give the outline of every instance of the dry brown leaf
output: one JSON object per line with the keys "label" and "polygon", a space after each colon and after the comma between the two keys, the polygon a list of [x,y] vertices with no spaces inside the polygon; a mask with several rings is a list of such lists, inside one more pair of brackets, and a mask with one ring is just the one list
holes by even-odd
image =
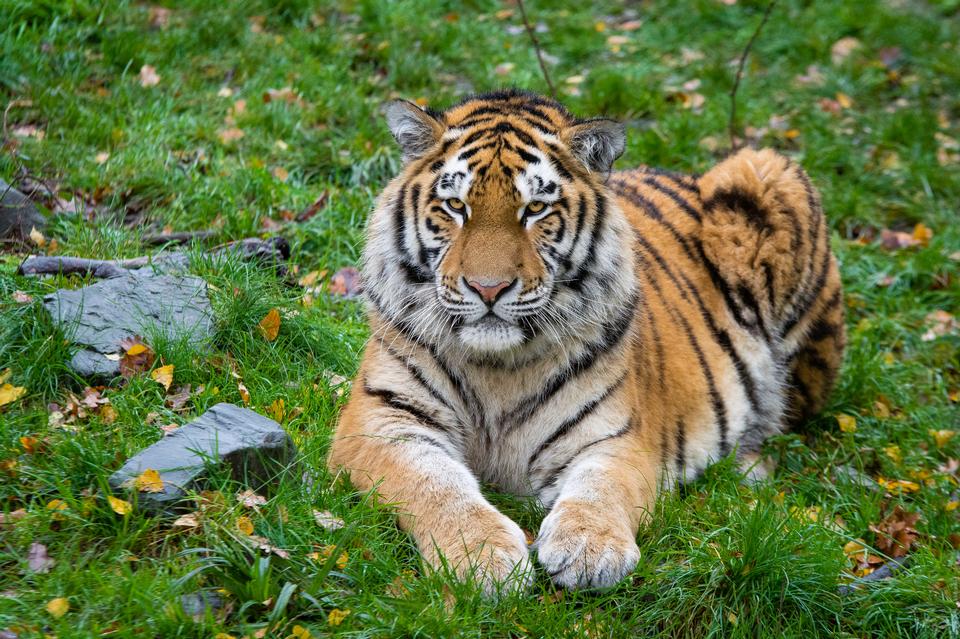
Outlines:
{"label": "dry brown leaf", "polygon": [[280,314],[278,308],[272,308],[261,320],[258,325],[258,330],[263,337],[268,341],[274,341],[277,337],[279,332],[281,320]]}
{"label": "dry brown leaf", "polygon": [[229,128],[221,129],[218,133],[218,137],[222,144],[228,145],[244,137],[246,132],[236,127],[231,127]]}
{"label": "dry brown leaf", "polygon": [[328,511],[324,511],[314,510],[313,513],[314,518],[317,524],[325,530],[331,531],[343,528],[345,524],[344,520],[334,515]]}
{"label": "dry brown leaf", "polygon": [[241,492],[237,493],[236,498],[241,505],[247,508],[251,508],[258,511],[260,506],[265,505],[267,501],[265,497],[257,494],[252,489],[248,489]]}
{"label": "dry brown leaf", "polygon": [[855,50],[861,46],[861,42],[857,38],[848,36],[840,39],[833,44],[831,48],[831,60],[834,65],[841,65]]}
{"label": "dry brown leaf", "polygon": [[119,367],[121,376],[128,379],[147,370],[152,366],[155,359],[155,355],[151,348],[143,342],[141,337],[137,336],[123,339],[120,343],[123,353],[119,361]]}
{"label": "dry brown leaf", "polygon": [[329,292],[333,294],[349,298],[354,297],[359,294],[362,290],[359,271],[353,267],[344,267],[339,270],[332,276],[329,286]]}
{"label": "dry brown leaf", "polygon": [[200,526],[200,513],[196,512],[182,515],[175,520],[171,525],[174,527],[185,527],[192,528]]}
{"label": "dry brown leaf", "polygon": [[932,341],[938,338],[955,333],[960,329],[960,324],[952,314],[946,311],[939,309],[928,314],[925,319],[925,325],[927,329],[921,337],[922,341]]}
{"label": "dry brown leaf", "polygon": [[892,558],[899,558],[905,556],[917,540],[918,534],[914,527],[920,518],[920,514],[906,511],[898,504],[893,512],[876,525],[870,525],[869,528],[876,536],[875,546],[877,550]]}
{"label": "dry brown leaf", "polygon": [[12,295],[12,299],[18,304],[28,304],[33,301],[33,297],[25,292],[19,290],[15,290]]}

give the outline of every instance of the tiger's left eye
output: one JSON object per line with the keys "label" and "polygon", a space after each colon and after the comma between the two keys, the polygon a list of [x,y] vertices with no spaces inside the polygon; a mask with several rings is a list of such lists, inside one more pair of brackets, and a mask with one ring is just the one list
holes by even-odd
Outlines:
{"label": "tiger's left eye", "polygon": [[532,214],[537,214],[541,212],[546,208],[546,204],[541,201],[533,201],[528,203],[526,207],[526,211]]}
{"label": "tiger's left eye", "polygon": [[460,212],[465,209],[465,203],[461,200],[457,198],[451,198],[444,201],[448,207],[455,211]]}

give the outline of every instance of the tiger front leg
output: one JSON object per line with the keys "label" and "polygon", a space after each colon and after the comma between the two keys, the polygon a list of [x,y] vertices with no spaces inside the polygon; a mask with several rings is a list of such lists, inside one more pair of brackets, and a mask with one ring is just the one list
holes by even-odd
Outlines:
{"label": "tiger front leg", "polygon": [[647,454],[631,450],[632,438],[595,446],[567,471],[554,505],[542,523],[535,546],[539,562],[555,583],[568,589],[612,587],[634,570],[640,557],[636,536],[639,525],[647,516],[656,494],[656,466]]}
{"label": "tiger front leg", "polygon": [[522,589],[531,584],[533,573],[525,534],[517,524],[494,508],[482,495],[476,478],[458,458],[453,442],[444,434],[377,404],[376,399],[359,390],[344,412],[334,438],[328,463],[332,470],[346,469],[354,486],[362,490],[374,489],[382,502],[396,504],[400,526],[411,534],[426,562],[433,568],[449,567],[462,579],[476,580],[488,595],[496,595],[502,590]]}

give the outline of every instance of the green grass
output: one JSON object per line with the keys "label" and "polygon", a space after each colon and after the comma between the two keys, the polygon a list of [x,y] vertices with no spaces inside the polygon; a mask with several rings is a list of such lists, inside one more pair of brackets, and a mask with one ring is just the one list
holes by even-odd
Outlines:
{"label": "green grass", "polygon": [[[165,408],[162,388],[145,376],[104,390],[118,417],[89,416],[66,429],[48,425],[48,401],[62,404],[86,385],[65,368],[71,352],[38,303],[15,304],[14,290],[39,298],[61,286],[81,286],[81,278],[32,279],[15,276],[20,253],[0,253],[0,365],[28,395],[0,410],[0,513],[26,509],[25,518],[0,528],[0,629],[12,628],[22,637],[214,637],[218,632],[288,637],[296,624],[313,632],[362,636],[960,637],[958,557],[949,537],[958,531],[957,474],[945,465],[960,456],[960,436],[939,447],[928,431],[960,425],[960,336],[923,340],[926,316],[937,309],[960,315],[959,163],[937,160],[960,135],[960,17],[956,0],[813,4],[796,0],[778,3],[748,62],[737,109],[742,124],[768,128],[772,115],[785,119],[758,139],[801,161],[823,193],[847,293],[850,349],[830,408],[803,430],[771,441],[767,451],[780,463],[773,480],[749,489],[726,462],[695,484],[660,500],[653,524],[639,533],[642,560],[633,577],[607,593],[558,594],[541,574],[533,593],[490,603],[471,585],[423,572],[414,548],[385,509],[323,470],[323,458],[340,403],[336,378],[353,374],[366,334],[360,305],[319,294],[310,307],[270,272],[235,261],[196,261],[195,271],[209,282],[217,329],[209,351],[193,351],[177,343],[155,343],[160,361],[175,364],[175,383],[204,387],[179,414]],[[104,258],[143,255],[142,232],[215,229],[207,246],[268,232],[272,219],[291,242],[299,275],[356,263],[365,219],[377,191],[397,169],[399,157],[377,112],[381,102],[396,94],[444,106],[466,92],[511,84],[542,91],[545,86],[517,15],[496,17],[500,3],[255,0],[173,2],[168,26],[151,26],[147,4],[77,0],[0,0],[0,98],[10,134],[0,158],[0,177],[12,181],[22,169],[59,184],[62,198],[83,201],[80,215],[58,215],[47,230],[59,253]],[[725,140],[734,61],[763,13],[764,3],[653,0],[624,7],[617,3],[530,2],[531,17],[549,29],[539,35],[563,100],[579,115],[610,115],[629,122],[629,146],[618,167],[642,163],[701,172],[718,159],[709,139]],[[227,355],[231,355],[258,412],[284,400],[284,425],[301,449],[300,466],[277,479],[259,513],[243,509],[233,496],[244,488],[221,471],[206,487],[224,495],[196,528],[181,528],[138,512],[120,517],[106,503],[106,479],[126,457],[159,438],[158,424],[185,423],[220,400],[243,403]],[[837,590],[851,568],[842,546],[852,539],[876,542],[871,528],[897,505],[922,515],[908,567],[841,598]],[[928,247],[883,250],[875,237],[882,228],[909,230],[919,222],[934,230]],[[920,490],[894,495],[844,479],[835,468],[853,467],[871,478],[915,480]],[[197,592],[221,594],[227,607],[196,622],[182,611],[177,598]],[[528,530],[536,531],[542,512],[531,504],[493,493],[490,498]],[[248,551],[235,527],[240,515],[250,516],[257,532],[289,557]],[[47,575],[27,571],[26,554],[32,542],[45,544],[57,563]],[[703,109],[688,110],[668,90],[698,79]],[[265,342],[255,326],[272,307],[284,316],[277,341]],[[862,42],[845,61],[833,65],[829,49],[846,35]],[[285,223],[326,191],[329,205],[305,223]],[[332,511],[347,523],[341,530],[324,531],[313,520],[314,509]],[[68,597],[71,611],[57,621],[43,607],[56,597]],[[840,92],[853,102],[835,115],[818,104]],[[141,87],[138,72],[147,63],[162,77],[155,87]],[[266,91],[290,86],[300,100],[263,100]],[[857,432],[840,432],[833,413],[856,415]],[[813,64],[823,75],[820,87],[795,82]],[[884,47],[900,47],[890,70],[879,61]],[[28,454],[18,438],[36,437],[43,450]],[[44,138],[15,136],[14,128],[37,126]],[[224,144],[219,133],[235,126],[245,136]],[[327,623],[333,609],[351,611],[341,625]],[[636,32],[617,29],[630,17],[644,21]],[[610,35],[628,36],[618,52],[607,42]],[[56,513],[46,507],[55,498],[68,506]]]}

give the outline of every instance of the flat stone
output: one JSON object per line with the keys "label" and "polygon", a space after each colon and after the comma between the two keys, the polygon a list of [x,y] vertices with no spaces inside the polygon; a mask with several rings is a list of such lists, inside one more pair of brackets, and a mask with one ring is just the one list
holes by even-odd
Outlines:
{"label": "flat stone", "polygon": [[184,339],[192,347],[201,347],[211,338],[213,330],[213,314],[207,294],[207,283],[196,276],[157,272],[151,267],[129,271],[76,290],[61,289],[44,298],[44,306],[70,339],[82,348],[71,358],[70,367],[83,377],[110,378],[119,375],[119,360],[122,353],[121,340],[140,334],[148,344],[154,336],[173,341]]}
{"label": "flat stone", "polygon": [[46,219],[38,210],[32,201],[25,195],[21,193],[0,178],[0,238],[8,238],[15,237],[23,240],[29,236],[31,229],[43,230],[47,223]]}
{"label": "flat stone", "polygon": [[195,420],[171,433],[131,458],[110,477],[109,483],[115,491],[120,491],[131,485],[132,480],[148,469],[157,470],[163,482],[163,491],[155,493],[139,492],[137,499],[138,506],[152,512],[171,511],[191,491],[196,489],[212,464],[229,463],[235,479],[252,485],[255,489],[274,481],[277,473],[292,462],[296,449],[290,437],[278,423],[255,412],[229,403],[219,403]]}

